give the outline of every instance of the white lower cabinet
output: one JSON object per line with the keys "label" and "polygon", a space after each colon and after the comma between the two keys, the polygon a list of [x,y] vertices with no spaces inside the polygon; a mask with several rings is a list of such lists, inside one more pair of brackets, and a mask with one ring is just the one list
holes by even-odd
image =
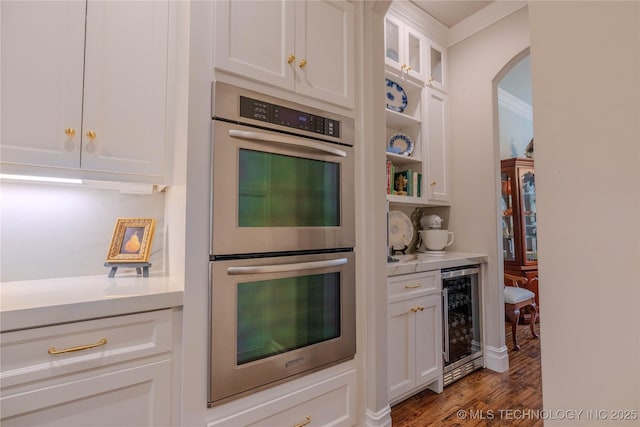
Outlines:
{"label": "white lower cabinet", "polygon": [[391,277],[388,282],[388,341],[388,397],[391,405],[427,387],[437,392],[442,392],[442,305],[440,271],[430,272]]}
{"label": "white lower cabinet", "polygon": [[159,426],[172,424],[173,311],[164,310],[2,333],[0,351],[0,412],[2,426],[110,426]]}
{"label": "white lower cabinet", "polygon": [[357,383],[356,370],[353,369],[318,382],[314,384],[261,403],[253,405],[245,410],[241,410],[229,416],[219,418],[209,423],[206,427],[263,427],[286,426],[297,427],[310,426],[350,427],[356,425],[356,393]]}

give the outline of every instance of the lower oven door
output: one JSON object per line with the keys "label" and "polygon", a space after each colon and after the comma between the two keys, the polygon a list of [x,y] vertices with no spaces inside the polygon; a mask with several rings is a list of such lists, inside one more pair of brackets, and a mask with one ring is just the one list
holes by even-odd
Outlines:
{"label": "lower oven door", "polygon": [[352,358],[356,349],[355,322],[355,272],[353,251],[325,254],[212,261],[211,265],[210,328],[211,335],[210,358],[209,405],[212,406],[321,368]]}

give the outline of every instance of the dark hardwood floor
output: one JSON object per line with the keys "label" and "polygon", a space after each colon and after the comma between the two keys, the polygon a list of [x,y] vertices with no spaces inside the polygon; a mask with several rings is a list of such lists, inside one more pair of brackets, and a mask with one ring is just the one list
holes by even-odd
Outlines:
{"label": "dark hardwood floor", "polygon": [[[536,417],[542,409],[542,396],[540,358],[540,340],[532,338],[529,325],[519,325],[518,334],[521,350],[513,352],[510,332],[512,328],[507,322],[504,327],[507,333],[506,342],[509,349],[509,370],[503,374],[484,369],[477,371],[446,387],[441,395],[428,390],[424,391],[392,407],[391,415],[393,427],[464,426],[542,426],[544,422]],[[539,334],[539,324],[535,329]]]}

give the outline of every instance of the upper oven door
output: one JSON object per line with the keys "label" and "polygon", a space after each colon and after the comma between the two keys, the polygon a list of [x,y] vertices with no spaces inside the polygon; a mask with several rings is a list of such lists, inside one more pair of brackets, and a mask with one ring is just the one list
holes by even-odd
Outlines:
{"label": "upper oven door", "polygon": [[212,223],[211,252],[212,256],[350,248],[355,245],[354,190],[354,163],[352,147],[215,120],[213,124],[212,175]]}

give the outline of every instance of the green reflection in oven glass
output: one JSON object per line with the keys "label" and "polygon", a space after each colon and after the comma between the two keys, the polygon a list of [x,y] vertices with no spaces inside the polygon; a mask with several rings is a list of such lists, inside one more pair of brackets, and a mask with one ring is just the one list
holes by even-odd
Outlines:
{"label": "green reflection in oven glass", "polygon": [[242,364],[338,337],[340,333],[340,274],[335,272],[323,274],[243,283],[238,283],[237,294],[237,365]]}
{"label": "green reflection in oven glass", "polygon": [[340,225],[339,205],[340,201],[340,165],[336,163],[250,150],[240,148],[239,157],[238,223],[240,227],[323,227]]}

